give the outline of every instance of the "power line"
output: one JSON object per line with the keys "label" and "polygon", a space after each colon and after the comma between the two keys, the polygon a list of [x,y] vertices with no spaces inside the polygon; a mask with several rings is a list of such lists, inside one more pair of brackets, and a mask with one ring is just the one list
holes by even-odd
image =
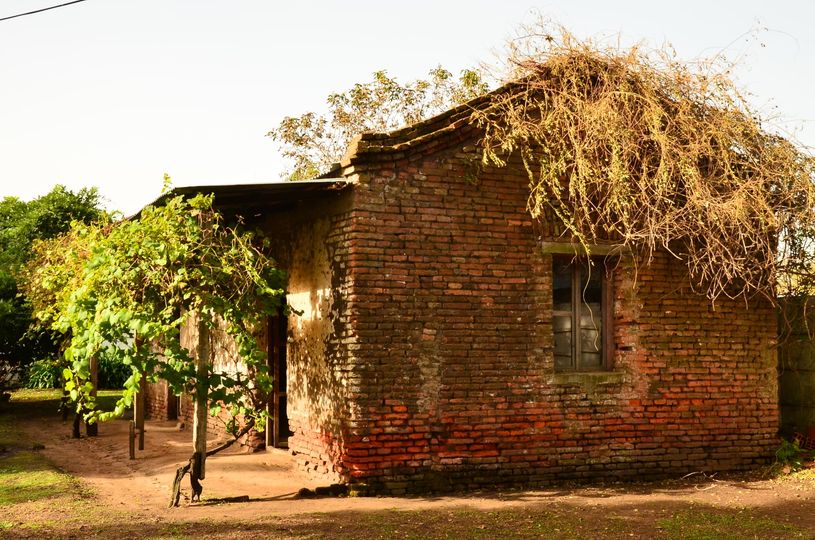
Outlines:
{"label": "power line", "polygon": [[0,18],[0,22],[11,19],[21,17],[38,13],[62,7],[86,1],[87,0],[74,0],[69,2],[68,2],[36,10]]}

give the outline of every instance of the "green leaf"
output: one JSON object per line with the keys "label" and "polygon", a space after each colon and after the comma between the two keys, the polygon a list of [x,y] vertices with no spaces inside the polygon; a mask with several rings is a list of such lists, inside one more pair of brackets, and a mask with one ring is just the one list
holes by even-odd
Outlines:
{"label": "green leaf", "polygon": [[[193,352],[182,347],[179,338],[184,325],[194,324],[193,313],[201,314],[209,327],[227,332],[235,341],[240,360],[252,370],[263,354],[252,331],[265,316],[274,314],[281,300],[273,302],[258,298],[257,290],[283,295],[281,273],[274,270],[275,263],[257,249],[254,238],[225,224],[213,210],[211,196],[197,196],[188,201],[180,197],[170,197],[164,207],[144,209],[139,218],[110,225],[77,229],[51,256],[75,253],[75,258],[56,261],[50,292],[58,301],[51,310],[68,343],[64,357],[73,367],[64,371],[66,387],[74,399],[93,407],[88,364],[94,355],[102,355],[132,371],[125,383],[122,398],[113,413],[99,413],[96,417],[102,420],[117,416],[130,404],[142,380],[166,379],[173,391],[191,390],[197,381]],[[257,390],[217,372],[207,382],[212,400],[219,404],[210,412],[235,414],[245,408],[240,403],[254,401],[246,394]],[[38,267],[52,268],[45,258]]]}

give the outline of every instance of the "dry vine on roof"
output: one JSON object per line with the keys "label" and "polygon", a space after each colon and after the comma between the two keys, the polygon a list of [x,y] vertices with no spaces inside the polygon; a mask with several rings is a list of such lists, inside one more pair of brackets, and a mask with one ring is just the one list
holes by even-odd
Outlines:
{"label": "dry vine on roof", "polygon": [[512,59],[512,91],[495,93],[489,107],[474,112],[474,120],[485,128],[484,159],[500,166],[513,151],[521,154],[530,178],[529,210],[535,218],[554,217],[562,221],[567,233],[585,245],[611,240],[623,243],[646,262],[657,249],[666,249],[687,264],[693,285],[711,299],[761,294],[773,300],[782,281],[785,292],[808,286],[813,279],[811,242],[815,236],[813,158],[799,146],[766,130],[720,62],[680,63],[669,50],[606,49],[561,31],[558,37],[545,29],[517,42]]}

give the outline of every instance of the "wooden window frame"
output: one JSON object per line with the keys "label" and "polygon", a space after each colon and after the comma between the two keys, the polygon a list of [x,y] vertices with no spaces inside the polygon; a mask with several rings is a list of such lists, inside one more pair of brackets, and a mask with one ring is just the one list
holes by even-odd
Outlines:
{"label": "wooden window frame", "polygon": [[[580,307],[583,302],[582,290],[584,285],[580,279],[580,267],[589,267],[591,261],[596,270],[602,272],[601,279],[600,320],[601,324],[601,365],[599,371],[612,371],[614,366],[613,289],[613,280],[607,269],[607,258],[613,254],[615,246],[600,246],[598,250],[591,249],[592,255],[575,254],[574,244],[550,244],[544,252],[551,255],[551,261],[550,268],[554,269],[554,265],[557,259],[569,255],[572,259],[569,263],[571,278],[571,308],[568,313],[564,312],[556,312],[562,316],[568,316],[571,320],[571,367],[567,369],[554,367],[555,373],[573,373],[598,371],[599,368],[579,368],[580,344]],[[553,308],[553,320],[556,313]]]}

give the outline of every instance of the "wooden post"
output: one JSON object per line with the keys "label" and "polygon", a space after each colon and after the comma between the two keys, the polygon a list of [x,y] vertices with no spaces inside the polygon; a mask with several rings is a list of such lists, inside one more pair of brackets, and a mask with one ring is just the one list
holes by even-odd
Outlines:
{"label": "wooden post", "polygon": [[[134,398],[134,417],[135,429],[138,436],[138,450],[144,450],[144,437],[145,403],[144,388],[142,387]],[[142,379],[141,383],[143,386],[144,382]]]}
{"label": "wooden post", "polygon": [[143,391],[139,392],[139,404],[141,413],[139,420],[139,437],[138,450],[144,450],[145,426],[146,404],[146,393],[143,389]]}
{"label": "wooden post", "polygon": [[[95,398],[97,395],[97,390],[99,382],[98,369],[98,357],[94,354],[90,360],[90,381],[93,385],[93,388],[90,395]],[[93,437],[98,436],[98,422],[95,421],[91,423],[86,421],[86,435],[89,437]]]}
{"label": "wooden post", "polygon": [[197,480],[205,479],[205,467],[208,406],[208,364],[210,356],[210,331],[203,318],[199,312],[198,317],[198,341],[196,359],[196,390],[194,404],[193,438],[194,452],[200,455],[200,473]]}
{"label": "wooden post", "polygon": [[135,460],[135,422],[131,420],[129,423],[129,460]]}
{"label": "wooden post", "polygon": [[75,412],[72,429],[72,438],[79,439],[81,436],[80,430],[81,420],[81,412]]}

